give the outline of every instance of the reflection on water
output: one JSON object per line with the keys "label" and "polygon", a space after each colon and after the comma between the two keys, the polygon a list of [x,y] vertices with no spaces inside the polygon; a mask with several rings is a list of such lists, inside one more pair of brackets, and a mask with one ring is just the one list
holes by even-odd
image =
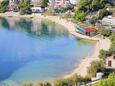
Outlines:
{"label": "reflection on water", "polygon": [[76,65],[77,64],[78,64],[80,60],[90,52],[92,52],[93,46],[91,43],[81,41],[69,34],[68,31],[61,26],[49,21],[38,19],[35,20],[31,19],[10,18],[4,19],[6,18],[0,18],[0,81],[4,81],[25,82],[35,82],[39,80],[42,81],[47,80],[51,80],[59,78],[64,75],[68,74],[75,69]]}
{"label": "reflection on water", "polygon": [[[64,28],[60,29],[56,29],[59,28],[60,28],[60,26],[56,26],[55,23],[50,23],[50,21],[47,21],[45,22],[41,20],[37,20],[35,21],[28,19],[15,19],[15,20],[12,18],[7,18],[9,19],[4,18],[0,18],[0,22],[1,26],[5,28],[5,29],[16,30],[24,31],[28,33],[28,35],[32,36],[41,37],[39,38],[43,37],[47,37],[54,38],[57,36],[68,36],[68,31],[63,29]],[[49,22],[50,24],[48,27]]]}

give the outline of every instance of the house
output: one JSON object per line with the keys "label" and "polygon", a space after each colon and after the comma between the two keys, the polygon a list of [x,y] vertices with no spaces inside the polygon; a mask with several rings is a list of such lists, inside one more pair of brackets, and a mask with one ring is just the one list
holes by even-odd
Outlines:
{"label": "house", "polygon": [[86,35],[89,36],[95,36],[96,34],[96,29],[95,28],[87,27],[88,28],[84,28],[85,32]]}
{"label": "house", "polygon": [[9,11],[16,12],[18,11],[18,7],[17,6],[19,2],[19,0],[9,0],[9,4],[8,8],[9,6]]}
{"label": "house", "polygon": [[115,53],[114,55],[107,57],[106,62],[106,68],[111,68],[115,69]]}
{"label": "house", "polygon": [[50,0],[49,3],[50,1],[50,6],[53,8],[66,7],[69,5],[71,5],[70,0]]}
{"label": "house", "polygon": [[94,28],[89,27],[83,28],[79,26],[76,27],[76,32],[80,33],[84,35],[91,36],[91,37],[96,35],[96,29]]}
{"label": "house", "polygon": [[41,0],[31,0],[31,5],[33,5],[35,7],[39,5],[40,1]]}
{"label": "house", "polygon": [[44,13],[44,9],[42,8],[40,7],[42,6],[38,6],[34,7],[31,7],[32,13]]}

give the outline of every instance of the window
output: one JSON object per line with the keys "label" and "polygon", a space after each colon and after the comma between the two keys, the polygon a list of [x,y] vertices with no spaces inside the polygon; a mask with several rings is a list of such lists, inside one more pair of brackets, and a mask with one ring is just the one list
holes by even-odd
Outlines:
{"label": "window", "polygon": [[115,56],[113,56],[114,61],[115,60]]}
{"label": "window", "polygon": [[108,62],[108,66],[111,67],[111,63],[113,62],[109,61]]}

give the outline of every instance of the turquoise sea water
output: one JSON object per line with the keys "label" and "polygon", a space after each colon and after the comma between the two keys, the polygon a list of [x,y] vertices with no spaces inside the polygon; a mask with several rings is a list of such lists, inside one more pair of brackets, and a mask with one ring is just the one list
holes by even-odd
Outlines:
{"label": "turquoise sea water", "polygon": [[82,41],[69,34],[67,30],[63,27],[54,23],[45,20],[41,20],[39,19],[35,21],[34,21],[30,19],[19,19],[7,18],[9,19],[4,18],[0,18],[0,82],[6,82],[4,83],[11,82],[16,82],[23,83],[27,82],[46,81],[51,81],[59,78],[72,72],[77,66],[77,65],[80,61],[80,60],[93,51],[94,45],[91,43]]}

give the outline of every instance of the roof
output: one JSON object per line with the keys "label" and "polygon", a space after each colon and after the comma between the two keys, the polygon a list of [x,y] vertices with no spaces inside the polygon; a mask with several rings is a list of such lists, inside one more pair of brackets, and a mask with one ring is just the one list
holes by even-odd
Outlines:
{"label": "roof", "polygon": [[76,31],[83,33],[85,32],[85,30],[79,26],[76,26]]}
{"label": "roof", "polygon": [[95,32],[97,30],[95,28],[87,27],[88,28],[84,28],[86,32]]}

